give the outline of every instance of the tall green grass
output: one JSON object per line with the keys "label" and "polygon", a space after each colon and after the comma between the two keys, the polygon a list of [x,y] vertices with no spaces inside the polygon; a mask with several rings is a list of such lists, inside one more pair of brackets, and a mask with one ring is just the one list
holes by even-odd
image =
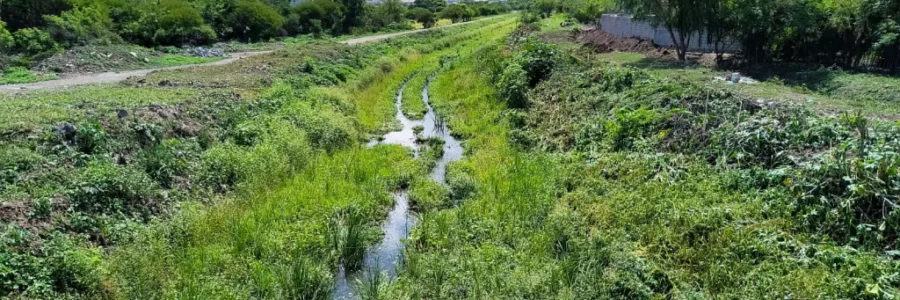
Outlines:
{"label": "tall green grass", "polygon": [[[467,43],[464,37],[473,37],[487,28],[447,36],[421,45],[418,51],[399,52],[395,58],[385,58],[360,73],[354,81],[328,88],[314,88],[309,95],[291,88],[294,83],[290,78],[261,93],[263,97],[288,101],[276,113],[253,119],[244,126],[248,140],[261,140],[250,148],[222,146],[211,155],[229,158],[236,163],[223,165],[223,169],[234,173],[241,183],[238,194],[212,206],[188,206],[170,221],[152,226],[141,233],[136,241],[117,248],[110,256],[108,267],[117,298],[192,298],[243,299],[249,298],[314,299],[326,297],[334,283],[333,276],[340,264],[352,270],[360,267],[365,250],[379,238],[378,226],[393,203],[389,193],[427,176],[427,162],[413,160],[411,150],[396,146],[361,147],[358,143],[345,144],[326,142],[337,133],[345,132],[338,141],[354,138],[354,130],[341,124],[351,122],[359,131],[370,133],[384,131],[385,122],[390,119],[384,108],[392,106],[392,97],[399,83],[426,61],[431,61]],[[370,295],[378,295],[381,283],[373,282]],[[507,20],[494,25],[511,29],[511,21]],[[347,121],[338,113],[349,113],[357,118]],[[349,106],[341,103],[350,98],[356,103]],[[501,37],[503,33],[494,33],[493,38]],[[283,129],[297,128],[298,133]],[[255,132],[264,132],[257,139]]]}
{"label": "tall green grass", "polygon": [[340,261],[352,266],[359,264],[366,246],[378,238],[377,228],[392,202],[389,191],[397,188],[415,174],[417,169],[407,149],[395,146],[344,150],[331,154],[313,155],[297,176],[278,186],[269,188],[245,199],[236,199],[207,209],[199,208],[189,209],[173,223],[153,226],[137,242],[117,248],[110,256],[110,270],[121,297],[142,299],[197,296],[212,298],[246,298],[269,295],[279,298],[293,298],[298,295],[326,295],[333,284],[333,272]]}
{"label": "tall green grass", "polygon": [[[547,103],[532,103],[531,110],[509,110],[496,95],[491,61],[504,58],[502,48],[486,49],[465,56],[436,77],[431,87],[435,108],[448,119],[452,130],[466,137],[467,157],[449,167],[450,194],[466,195],[454,208],[440,207],[425,212],[405,251],[405,270],[387,292],[391,299],[448,299],[469,298],[492,299],[610,299],[717,298],[851,298],[890,299],[896,292],[898,263],[878,253],[842,246],[826,238],[797,229],[790,196],[780,189],[743,189],[747,179],[738,172],[722,171],[690,153],[646,153],[646,139],[617,150],[573,150],[544,153],[521,132],[537,128],[542,142],[561,138],[569,123],[580,118],[567,110],[656,100],[649,90],[620,88],[621,96],[593,97],[570,85],[584,86],[567,76],[553,77],[531,96]],[[606,73],[604,77],[585,77],[587,81],[614,86],[632,80],[646,83],[646,79]],[[641,114],[609,114],[640,124]],[[600,137],[586,135],[579,138],[596,142],[618,135],[614,132]],[[422,188],[423,198],[438,198]]]}

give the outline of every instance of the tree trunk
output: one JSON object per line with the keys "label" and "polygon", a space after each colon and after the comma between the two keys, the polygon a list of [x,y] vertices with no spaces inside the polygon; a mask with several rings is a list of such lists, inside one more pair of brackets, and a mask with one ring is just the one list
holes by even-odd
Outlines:
{"label": "tree trunk", "polygon": [[[687,47],[686,47],[683,39],[676,38],[673,28],[671,26],[667,26],[667,29],[673,42],[675,46],[678,58],[681,62],[686,60],[686,51]],[[680,31],[678,36],[684,36]]]}

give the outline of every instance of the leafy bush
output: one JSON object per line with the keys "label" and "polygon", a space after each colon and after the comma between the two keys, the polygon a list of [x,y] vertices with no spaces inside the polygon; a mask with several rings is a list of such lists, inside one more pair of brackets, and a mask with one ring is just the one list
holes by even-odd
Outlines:
{"label": "leafy bush", "polygon": [[28,291],[32,294],[41,294],[46,293],[51,285],[48,272],[44,261],[30,253],[28,243],[31,237],[29,233],[17,226],[10,224],[3,224],[0,236],[0,263],[3,267],[3,272],[0,272],[0,293],[7,295],[13,293],[19,293]]}
{"label": "leafy bush", "polygon": [[95,7],[80,7],[73,10],[64,12],[58,16],[49,15],[44,17],[48,22],[47,29],[51,36],[58,42],[65,47],[71,47],[76,45],[95,44],[109,44],[118,42],[122,39],[110,30],[113,26],[112,21],[107,14]]}
{"label": "leafy bush", "polygon": [[59,51],[60,47],[47,32],[41,30],[36,28],[26,28],[16,31],[13,35],[15,42],[15,50],[29,56],[49,56]]}
{"label": "leafy bush", "polygon": [[188,175],[190,170],[190,163],[188,160],[190,153],[199,153],[200,149],[198,143],[191,143],[184,141],[173,139],[165,141],[158,146],[149,148],[142,151],[138,154],[136,159],[139,164],[143,166],[145,172],[153,179],[166,188],[170,188],[174,186],[176,177],[184,177]]}
{"label": "leafy bush", "polygon": [[541,81],[549,77],[558,62],[557,50],[553,45],[532,39],[529,39],[525,44],[522,53],[521,51],[515,60],[520,64],[527,74],[529,86],[533,88]]}
{"label": "leafy bush", "polygon": [[598,22],[604,13],[610,8],[614,7],[614,2],[607,0],[586,0],[582,1],[575,1],[578,3],[573,7],[569,8],[571,16],[582,23],[587,23]]}
{"label": "leafy bush", "polygon": [[322,30],[327,30],[334,34],[340,33],[341,20],[346,9],[341,3],[329,0],[314,0],[312,1],[305,1],[291,9],[291,14],[285,24],[285,28],[290,34],[303,33],[321,33]]}
{"label": "leafy bush", "polygon": [[528,77],[527,73],[522,66],[516,63],[510,63],[504,70],[498,82],[498,93],[500,98],[507,102],[508,106],[512,108],[526,108],[528,103],[526,94],[528,91]]}
{"label": "leafy bush", "polygon": [[232,23],[234,36],[246,40],[260,40],[278,36],[279,30],[285,22],[284,18],[272,7],[260,2],[251,0],[242,0],[236,4],[234,11],[230,14],[230,19]]}
{"label": "leafy bush", "polygon": [[474,13],[464,4],[456,4],[445,7],[440,13],[439,16],[442,19],[449,19],[455,23],[469,21],[474,17]]}
{"label": "leafy bush", "polygon": [[228,190],[233,188],[239,183],[243,182],[249,175],[245,167],[246,157],[250,154],[247,150],[232,144],[222,144],[214,147],[204,153],[202,161],[203,169],[203,180],[207,185],[219,190]]}
{"label": "leafy bush", "polygon": [[407,8],[400,0],[386,0],[380,4],[369,9],[367,14],[368,26],[373,29],[377,29],[386,28],[393,25],[394,27],[389,29],[398,29],[402,24],[407,23],[405,19]]}
{"label": "leafy bush", "polygon": [[75,145],[78,150],[86,154],[95,154],[103,151],[106,146],[109,139],[109,135],[104,130],[99,122],[86,122],[78,126],[76,130],[74,142]]}
{"label": "leafy bush", "polygon": [[158,27],[153,33],[153,39],[157,44],[170,45],[206,44],[212,42],[216,39],[216,34],[208,24],[207,26],[198,11],[182,0],[164,0],[160,3],[165,13],[159,19]]}
{"label": "leafy bush", "polygon": [[306,102],[296,102],[284,108],[284,117],[288,120],[295,126],[306,133],[310,142],[318,148],[330,151],[345,148],[350,145],[358,134],[351,120],[347,117],[331,110],[320,110]]}
{"label": "leafy bush", "polygon": [[434,13],[440,12],[442,10],[447,6],[447,0],[414,0],[414,6],[420,8],[424,8]]}
{"label": "leafy bush", "polygon": [[31,150],[15,146],[8,146],[6,147],[0,147],[0,191],[4,191],[4,186],[8,184],[14,184],[18,182],[23,174],[28,172],[40,166],[43,160],[42,156]]}
{"label": "leafy bush", "polygon": [[127,167],[118,166],[110,163],[94,161],[79,172],[68,195],[72,207],[78,211],[91,214],[134,217],[145,219],[160,210],[160,204],[155,193],[157,185],[143,172]]}
{"label": "leafy bush", "polygon": [[5,20],[10,30],[15,31],[27,28],[38,28],[45,25],[44,15],[57,15],[62,12],[71,8],[69,0],[43,0],[39,1],[29,0],[5,0],[0,2],[0,19]]}
{"label": "leafy bush", "polygon": [[[12,34],[6,29],[6,23],[0,20],[0,53],[8,53],[14,49],[15,45],[15,41]],[[0,70],[4,69],[3,68],[2,62],[0,62]]]}
{"label": "leafy bush", "polygon": [[139,6],[139,11],[131,12],[137,15],[129,15],[127,21],[121,30],[122,37],[131,42],[146,46],[171,45],[207,44],[216,40],[216,33],[204,20],[199,11],[183,0],[161,0],[157,3],[146,3]]}
{"label": "leafy bush", "polygon": [[84,247],[60,234],[56,234],[42,248],[42,252],[50,254],[45,263],[50,269],[49,276],[53,285],[53,291],[62,293],[89,294],[100,292],[102,286],[101,265],[102,253],[100,249]]}

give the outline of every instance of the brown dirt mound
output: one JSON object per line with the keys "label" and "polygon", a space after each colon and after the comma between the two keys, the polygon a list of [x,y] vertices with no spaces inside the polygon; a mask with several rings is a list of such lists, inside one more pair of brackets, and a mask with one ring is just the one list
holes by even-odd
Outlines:
{"label": "brown dirt mound", "polygon": [[614,36],[602,30],[596,29],[579,31],[576,35],[576,40],[587,46],[592,47],[602,53],[613,52],[615,51],[640,53],[652,58],[673,59],[677,59],[677,54],[674,49],[664,48],[656,46],[652,42],[635,38],[629,38]]}

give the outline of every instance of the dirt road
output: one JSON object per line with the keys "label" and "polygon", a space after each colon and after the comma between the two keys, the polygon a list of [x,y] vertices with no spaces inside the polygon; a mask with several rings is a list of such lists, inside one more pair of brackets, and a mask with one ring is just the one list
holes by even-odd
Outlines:
{"label": "dirt road", "polygon": [[[88,74],[78,74],[62,75],[62,78],[54,80],[24,84],[0,85],[0,93],[10,93],[23,92],[35,90],[65,88],[79,85],[121,82],[131,77],[141,77],[153,72],[158,71],[171,70],[194,67],[212,66],[228,64],[244,58],[269,53],[274,51],[262,51],[258,52],[250,52],[232,53],[229,58],[211,63],[177,66],[173,67],[117,72],[111,72]],[[369,36],[351,39],[342,42],[345,44],[353,45],[382,40],[394,37],[412,34],[432,30],[446,28],[488,19],[487,18],[474,21],[454,24],[437,28],[423,29],[394,33]]]}

